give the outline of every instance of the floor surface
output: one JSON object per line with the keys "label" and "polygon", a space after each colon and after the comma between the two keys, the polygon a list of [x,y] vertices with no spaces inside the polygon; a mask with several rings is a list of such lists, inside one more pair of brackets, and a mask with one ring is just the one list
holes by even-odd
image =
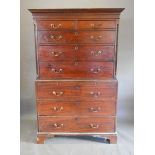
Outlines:
{"label": "floor surface", "polygon": [[37,144],[35,144],[36,138],[36,120],[31,118],[23,117],[21,119],[21,155],[133,155],[133,124],[120,123],[119,122],[117,126],[118,138],[118,143],[116,144],[107,144],[99,138],[83,137],[75,138],[77,137],[57,137],[46,140],[45,145]]}

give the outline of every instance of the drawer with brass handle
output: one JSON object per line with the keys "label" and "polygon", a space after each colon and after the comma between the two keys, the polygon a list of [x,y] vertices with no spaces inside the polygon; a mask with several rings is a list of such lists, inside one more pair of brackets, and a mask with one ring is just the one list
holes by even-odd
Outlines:
{"label": "drawer with brass handle", "polygon": [[70,29],[75,29],[75,21],[67,21],[59,20],[61,21],[47,20],[38,20],[37,22],[36,20],[37,29],[40,30],[57,30],[68,29],[72,30]]}
{"label": "drawer with brass handle", "polygon": [[55,62],[51,63],[45,62],[41,62],[37,65],[39,65],[39,77],[44,79],[51,78],[68,79],[72,78],[79,79],[81,78],[90,79],[94,78],[101,79],[113,78],[114,74],[114,63],[112,62],[87,62],[81,61],[83,62],[77,61],[70,61],[66,62],[66,61],[62,63],[60,62]]}
{"label": "drawer with brass handle", "polygon": [[95,101],[95,105],[92,99],[92,101],[54,101],[38,100],[37,103],[37,107],[38,115],[41,116],[78,116],[76,115],[85,116],[114,116],[116,115],[116,111],[115,102],[117,102],[112,100],[100,101]]}
{"label": "drawer with brass handle", "polygon": [[44,46],[39,46],[38,53],[38,57],[39,61],[72,61],[75,59],[77,59],[79,61],[113,61],[115,56],[115,46],[99,45],[82,45],[77,44],[73,45],[62,45]]}
{"label": "drawer with brass handle", "polygon": [[63,100],[73,101],[77,100],[97,101],[111,100],[115,100],[116,99],[117,91],[117,81],[112,81],[114,82],[109,83],[109,81],[103,81],[96,84],[96,83],[84,81],[80,82],[68,81],[61,82],[59,85],[58,81],[52,82],[54,81],[47,82],[49,81],[41,82],[37,81],[36,84],[36,95],[37,99],[44,99]]}
{"label": "drawer with brass handle", "polygon": [[95,20],[97,21],[78,21],[78,27],[77,25],[78,29],[88,29],[92,30],[97,29],[116,29],[116,22],[117,21],[113,20],[105,21],[107,20],[103,21],[105,20],[99,21]]}
{"label": "drawer with brass handle", "polygon": [[111,44],[115,44],[116,40],[116,31],[112,30],[107,30],[105,31],[66,31],[68,32],[64,31],[38,31],[38,42],[42,44],[47,43],[59,43],[57,44],[64,43],[98,43]]}
{"label": "drawer with brass handle", "polygon": [[[40,20],[36,21],[38,31],[39,30],[52,30],[69,29],[75,29],[76,27],[76,22],[74,21],[67,21],[59,20],[61,21],[47,20]],[[107,28],[112,29],[116,29],[116,21],[114,20],[109,21],[111,20],[107,21],[78,21],[77,24],[77,29],[105,29]]]}
{"label": "drawer with brass handle", "polygon": [[47,132],[84,132],[115,132],[115,117],[78,117],[72,117],[68,116],[64,117],[53,117],[51,116],[47,117],[41,116],[38,118],[39,126],[39,131],[42,132],[46,131]]}
{"label": "drawer with brass handle", "polygon": [[45,139],[57,135],[98,135],[105,136],[108,142],[112,143],[116,143],[117,138],[115,126],[116,116],[117,88],[116,72],[117,64],[117,55],[118,33],[120,13],[123,9],[119,8],[104,9],[100,8],[98,9],[29,9],[33,15],[36,51],[35,53],[36,57],[36,65],[37,75],[36,84],[37,120],[38,124],[37,135],[37,143],[44,143]]}
{"label": "drawer with brass handle", "polygon": [[116,31],[108,30],[106,31],[80,31],[78,37],[78,42],[81,43],[100,43],[111,44],[115,44],[116,40]]}
{"label": "drawer with brass handle", "polygon": [[72,43],[76,42],[77,38],[77,35],[76,37],[75,32],[69,31],[65,32],[67,31],[38,31],[38,42],[42,44],[47,43],[54,43],[52,44],[59,43],[57,44],[62,43]]}

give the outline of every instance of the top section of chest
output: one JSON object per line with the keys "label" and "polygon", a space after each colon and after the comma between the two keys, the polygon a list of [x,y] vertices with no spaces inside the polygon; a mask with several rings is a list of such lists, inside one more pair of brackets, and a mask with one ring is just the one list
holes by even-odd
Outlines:
{"label": "top section of chest", "polygon": [[42,77],[51,78],[59,77],[68,78],[97,78],[109,78],[114,77],[116,72],[117,50],[118,31],[119,19],[120,14],[123,10],[123,8],[111,8],[103,9],[100,8],[96,9],[30,9],[29,11],[32,13],[33,17],[35,32],[36,54],[37,68],[37,72],[40,78]]}
{"label": "top section of chest", "polygon": [[[89,29],[87,30],[102,29],[116,29],[117,27],[118,21],[120,14],[124,9],[122,8],[111,8],[103,9],[99,8],[97,9],[29,9],[33,16],[34,22],[36,25],[38,30],[61,30],[59,29],[66,30],[76,30],[74,29],[84,30]],[[52,23],[50,22],[53,21]]]}

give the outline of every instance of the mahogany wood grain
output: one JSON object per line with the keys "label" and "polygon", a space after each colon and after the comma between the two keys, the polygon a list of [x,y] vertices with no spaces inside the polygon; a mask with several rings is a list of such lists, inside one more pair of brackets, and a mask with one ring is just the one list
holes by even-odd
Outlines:
{"label": "mahogany wood grain", "polygon": [[69,62],[58,62],[54,63],[42,62],[39,63],[39,77],[42,78],[52,78],[67,79],[72,78],[76,79],[81,78],[94,78],[98,79],[105,78],[113,78],[114,74],[114,63],[112,62],[83,62],[77,61],[71,62],[67,61]]}
{"label": "mahogany wood grain", "polygon": [[41,19],[48,20],[65,20],[63,19],[78,20],[82,19],[85,20],[94,20],[101,19],[99,20],[106,19],[119,19],[120,13],[125,9],[123,8],[110,8],[112,9],[106,8],[93,8],[89,9],[88,8],[84,9],[30,9],[28,10],[32,13],[34,21],[35,20]]}
{"label": "mahogany wood grain", "polygon": [[120,13],[125,9],[121,8],[96,8],[92,9],[29,9],[32,14],[35,28],[36,62],[37,70],[36,91],[37,113],[38,124],[37,143],[41,144],[45,142],[46,138],[52,137],[56,135],[99,135],[107,139],[109,143],[116,143],[117,139],[116,130],[116,113],[117,91],[117,80],[115,79],[117,63],[118,31]]}
{"label": "mahogany wood grain", "polygon": [[60,100],[75,101],[85,100],[90,101],[94,101],[101,100],[99,101],[110,100],[115,100],[117,95],[117,81],[109,82],[104,81],[95,83],[96,82],[88,82],[82,81],[84,82],[73,81],[61,82],[57,81],[53,82],[38,82],[40,81],[36,82],[36,95],[37,99],[49,99]]}
{"label": "mahogany wood grain", "polygon": [[37,134],[37,144],[44,144],[46,139],[48,138],[52,138],[56,136],[55,135],[41,134]]}
{"label": "mahogany wood grain", "polygon": [[46,62],[50,61],[48,62],[53,61],[51,62],[56,61],[72,61],[76,58],[75,54],[76,54],[75,50],[75,46],[69,45],[63,45],[65,46],[61,45],[54,45],[52,46],[39,46],[38,53],[39,61],[45,61],[43,62],[48,61]]}
{"label": "mahogany wood grain", "polygon": [[38,120],[39,126],[39,132],[76,132],[111,132],[115,132],[115,117],[67,117],[69,116],[61,117],[51,117],[39,116]]}
{"label": "mahogany wood grain", "polygon": [[106,30],[108,31],[79,31],[78,33],[77,42],[82,43],[100,43],[111,44],[115,44],[116,38],[116,31],[112,31]]}
{"label": "mahogany wood grain", "polygon": [[105,30],[103,31],[38,31],[38,42],[43,44],[48,43],[58,43],[56,44],[65,43],[102,43],[111,44],[115,44],[116,38],[116,31]]}
{"label": "mahogany wood grain", "polygon": [[38,115],[40,115],[45,116],[43,115],[50,116],[78,116],[76,115],[85,116],[113,116],[116,114],[116,110],[115,103],[117,101],[109,101],[95,102],[95,103],[92,101],[74,101],[70,102],[68,101],[52,101],[38,100],[37,103],[37,107]]}
{"label": "mahogany wood grain", "polygon": [[74,21],[76,20],[71,21],[55,20],[38,20],[36,21],[37,27],[37,29],[40,30],[61,30],[66,29],[70,30],[81,29],[87,30],[104,29],[116,29],[116,20],[111,20],[110,22],[110,20],[94,21]]}
{"label": "mahogany wood grain", "polygon": [[38,31],[38,42],[43,44],[44,43],[75,43],[77,41],[77,37],[75,36],[75,32],[71,31],[66,31],[68,32],[64,31]]}
{"label": "mahogany wood grain", "polygon": [[47,20],[48,21],[42,20],[40,20],[36,22],[37,24],[37,29],[40,30],[55,30],[70,29],[75,29],[76,23],[75,21],[65,21],[61,20],[59,21],[49,20],[51,21]]}
{"label": "mahogany wood grain", "polygon": [[39,46],[38,53],[38,57],[39,61],[53,61],[71,61],[75,60],[80,61],[113,61],[115,57],[115,46],[97,45],[82,45],[77,44],[73,45],[62,45],[44,46]]}
{"label": "mahogany wood grain", "polygon": [[77,28],[80,29],[85,29],[83,30],[88,29],[92,30],[99,29],[111,28],[115,29],[116,27],[116,20],[107,21],[101,20],[103,21],[78,21],[77,24]]}

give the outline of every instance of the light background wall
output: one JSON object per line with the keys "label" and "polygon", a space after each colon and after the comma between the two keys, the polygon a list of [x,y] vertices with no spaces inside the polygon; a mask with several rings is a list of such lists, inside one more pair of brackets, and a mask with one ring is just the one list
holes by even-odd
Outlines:
{"label": "light background wall", "polygon": [[36,77],[35,62],[35,51],[34,40],[33,23],[31,13],[26,9],[35,8],[76,8],[125,8],[125,9],[121,16],[120,23],[119,36],[118,59],[117,78],[119,82],[118,101],[118,121],[124,121],[133,123],[134,96],[134,92],[133,85],[134,84],[133,77],[134,42],[133,34],[134,32],[133,24],[134,20],[134,9],[133,5],[134,0],[75,0],[21,0],[21,117],[25,116],[28,118],[36,118],[35,111],[35,92],[34,81]]}

